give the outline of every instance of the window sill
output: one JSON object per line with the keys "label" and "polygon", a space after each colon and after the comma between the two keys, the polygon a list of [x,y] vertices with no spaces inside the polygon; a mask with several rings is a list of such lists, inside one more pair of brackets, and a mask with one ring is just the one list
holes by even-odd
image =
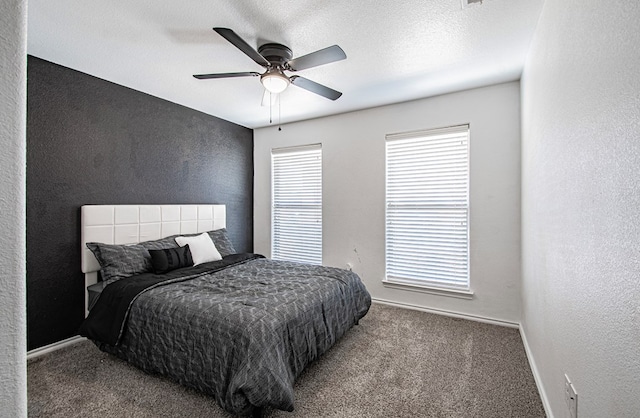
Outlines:
{"label": "window sill", "polygon": [[459,290],[436,288],[428,286],[384,280],[382,282],[384,287],[392,288],[402,290],[412,291],[437,295],[470,300],[473,299],[474,292],[471,290]]}

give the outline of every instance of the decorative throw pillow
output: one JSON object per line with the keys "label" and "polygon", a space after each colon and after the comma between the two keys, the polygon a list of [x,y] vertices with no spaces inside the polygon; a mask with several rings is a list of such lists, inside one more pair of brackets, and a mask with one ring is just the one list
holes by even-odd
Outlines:
{"label": "decorative throw pillow", "polygon": [[236,251],[233,245],[229,239],[228,234],[226,228],[223,228],[207,232],[211,238],[220,254],[224,257],[231,254],[236,254]]}
{"label": "decorative throw pillow", "polygon": [[186,236],[180,236],[175,238],[176,243],[181,246],[189,245],[194,265],[198,265],[207,262],[221,260],[222,257],[208,234],[206,232],[199,235],[190,237]]}
{"label": "decorative throw pillow", "polygon": [[[207,232],[216,247],[216,248],[222,257],[232,254],[236,254],[237,252],[234,247],[229,238],[226,228],[216,229],[218,230],[207,231]],[[174,235],[164,238],[165,239],[171,239],[176,247],[175,238],[182,236],[185,237],[192,237],[203,234],[201,233],[192,234]]]}
{"label": "decorative throw pillow", "polygon": [[189,245],[185,245],[184,247],[160,249],[161,250],[149,250],[153,269],[156,274],[161,274],[180,268],[192,266],[194,265]]}

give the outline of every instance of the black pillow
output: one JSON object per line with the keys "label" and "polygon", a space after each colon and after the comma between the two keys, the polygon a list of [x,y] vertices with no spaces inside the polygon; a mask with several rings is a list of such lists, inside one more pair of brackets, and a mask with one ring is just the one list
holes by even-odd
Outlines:
{"label": "black pillow", "polygon": [[152,265],[153,269],[156,274],[162,274],[175,269],[186,267],[193,266],[193,260],[188,244],[183,247],[175,248],[170,248],[155,250],[148,250],[151,257]]}

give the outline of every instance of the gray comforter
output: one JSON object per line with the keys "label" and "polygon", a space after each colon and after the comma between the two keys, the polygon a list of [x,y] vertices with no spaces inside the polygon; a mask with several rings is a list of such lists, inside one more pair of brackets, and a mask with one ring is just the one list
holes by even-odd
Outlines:
{"label": "gray comforter", "polygon": [[122,337],[116,346],[97,344],[104,350],[112,353],[149,372],[161,374],[214,396],[219,404],[229,412],[245,415],[267,406],[289,411],[294,409],[293,382],[305,367],[327,350],[368,311],[372,299],[357,274],[341,269],[262,259],[255,259],[217,272],[181,282],[155,287],[139,295],[131,305]]}

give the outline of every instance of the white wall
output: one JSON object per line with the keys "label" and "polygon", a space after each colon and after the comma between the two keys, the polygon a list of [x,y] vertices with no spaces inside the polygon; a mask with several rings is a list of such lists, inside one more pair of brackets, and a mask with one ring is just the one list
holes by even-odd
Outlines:
{"label": "white wall", "polygon": [[26,82],[26,1],[8,0],[0,2],[0,150],[0,242],[0,373],[2,377],[0,389],[0,417],[19,417],[27,415],[26,398],[26,364],[25,257],[25,182]]}
{"label": "white wall", "polygon": [[523,326],[548,406],[555,417],[564,417],[566,412],[563,396],[563,374],[567,373],[574,383],[579,398],[578,417],[640,417],[640,28],[640,4],[634,1],[564,0],[546,0],[522,79],[522,158]]}
{"label": "white wall", "polygon": [[[286,125],[279,132],[275,126],[254,131],[254,251],[270,257],[270,199],[271,195],[270,152],[272,148],[317,143],[323,145],[323,264],[345,268],[350,262],[363,280],[374,298],[518,323],[520,316],[520,104],[519,82],[513,82],[473,90]],[[383,287],[384,270],[385,200],[385,134],[465,124],[471,125],[470,154],[470,261],[471,286],[475,294],[473,300],[467,300]]]}

